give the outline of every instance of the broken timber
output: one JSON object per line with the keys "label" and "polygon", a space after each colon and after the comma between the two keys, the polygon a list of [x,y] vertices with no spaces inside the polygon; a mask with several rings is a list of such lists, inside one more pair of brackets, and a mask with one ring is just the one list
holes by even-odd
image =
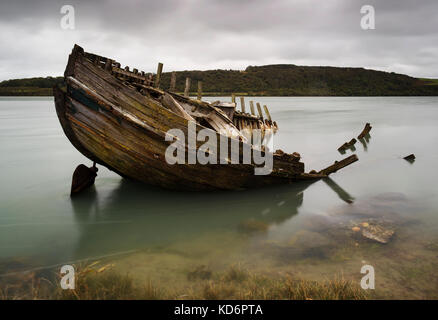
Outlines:
{"label": "broken timber", "polygon": [[357,156],[357,155],[354,154],[340,161],[334,161],[336,162],[332,165],[318,172],[319,174],[328,175],[337,171],[359,160]]}
{"label": "broken timber", "polygon": [[349,148],[353,148],[357,141],[357,140],[353,138],[349,142],[345,142],[345,143],[337,149],[340,151],[344,151]]}
{"label": "broken timber", "polygon": [[364,138],[364,137],[368,135],[372,128],[373,127],[369,124],[371,123],[366,123],[366,124],[363,130],[359,135],[357,138],[359,139],[359,140]]}

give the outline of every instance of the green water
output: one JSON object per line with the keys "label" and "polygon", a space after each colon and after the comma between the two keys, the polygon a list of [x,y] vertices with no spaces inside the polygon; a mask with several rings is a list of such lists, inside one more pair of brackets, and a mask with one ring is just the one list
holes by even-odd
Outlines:
{"label": "green water", "polygon": [[[102,260],[113,262],[116,269],[130,274],[140,281],[156,281],[163,287],[186,286],[188,272],[201,264],[216,271],[237,263],[254,272],[319,280],[340,276],[360,282],[360,266],[370,264],[376,269],[376,293],[383,298],[438,298],[438,189],[435,185],[437,179],[438,97],[315,98],[261,97],[253,100],[268,105],[280,128],[273,145],[287,152],[299,151],[308,171],[320,169],[351,154],[340,155],[336,148],[360,133],[367,121],[374,127],[366,145],[357,142],[355,152],[361,160],[331,176],[332,180],[247,191],[203,193],[170,192],[121,179],[118,175],[100,166],[95,186],[74,200],[69,197],[71,175],[78,163],[92,164],[72,146],[63,133],[57,118],[52,98],[9,98],[0,98],[0,276],[5,279],[29,270],[57,270],[62,264]],[[368,240],[350,228],[365,221],[390,221],[394,234],[387,245]],[[417,158],[413,164],[401,158],[413,152]]]}

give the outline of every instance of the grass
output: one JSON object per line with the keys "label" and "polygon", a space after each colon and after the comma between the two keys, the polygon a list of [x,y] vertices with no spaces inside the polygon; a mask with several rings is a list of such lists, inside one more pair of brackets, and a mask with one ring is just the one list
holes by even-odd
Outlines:
{"label": "grass", "polygon": [[59,285],[60,276],[56,276],[51,280],[34,274],[20,279],[14,283],[0,284],[0,299],[30,299],[79,300],[144,300],[167,299],[205,299],[209,300],[222,299],[244,299],[248,300],[261,299],[272,299],[279,300],[283,299],[302,300],[367,299],[368,295],[358,285],[343,279],[338,279],[323,281],[314,281],[295,279],[288,277],[268,277],[264,275],[249,272],[240,265],[233,265],[223,272],[215,273],[203,266],[196,268],[190,277],[191,287],[172,292],[172,289],[160,288],[151,282],[141,285],[136,284],[135,279],[128,274],[124,275],[114,271],[110,265],[100,267],[96,264],[77,266],[75,290],[62,290]]}

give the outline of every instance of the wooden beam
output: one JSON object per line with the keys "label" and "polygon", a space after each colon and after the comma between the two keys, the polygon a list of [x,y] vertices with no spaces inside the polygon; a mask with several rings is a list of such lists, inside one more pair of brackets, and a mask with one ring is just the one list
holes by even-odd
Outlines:
{"label": "wooden beam", "polygon": [[272,119],[268,109],[266,105],[263,106],[263,107],[268,118],[268,120],[272,122]]}
{"label": "wooden beam", "polygon": [[113,60],[109,59],[107,59],[105,63],[105,70],[110,71],[112,70],[112,66]]}
{"label": "wooden beam", "polygon": [[231,102],[234,103],[235,103],[235,95],[233,92],[231,95]]}
{"label": "wooden beam", "polygon": [[256,103],[259,116],[261,119],[264,119],[262,111],[260,104],[261,103],[256,102],[258,103]]}
{"label": "wooden beam", "polygon": [[241,95],[240,100],[241,108],[242,112],[246,112],[244,111],[245,109],[245,103],[243,95],[242,97]]}
{"label": "wooden beam", "polygon": [[202,98],[202,81],[198,81],[197,99],[197,100],[201,100]]}
{"label": "wooden beam", "polygon": [[[124,70],[114,66],[113,68],[112,66],[112,72],[118,75],[123,76],[129,78],[129,77],[132,78],[139,80],[145,80],[145,77],[142,76],[137,74],[137,75],[134,74],[129,71],[129,67],[125,67],[125,70]],[[127,68],[128,70],[127,72],[126,70]]]}
{"label": "wooden beam", "polygon": [[373,127],[369,124],[371,123],[366,123],[366,124],[363,130],[358,137],[359,140],[363,138],[368,134],[369,134],[369,133],[372,128]]}
{"label": "wooden beam", "polygon": [[162,63],[158,63],[156,79],[155,80],[155,88],[159,88],[160,83],[161,79],[162,69],[163,69],[163,65]]}
{"label": "wooden beam", "polygon": [[175,92],[173,91],[175,91],[176,83],[176,73],[174,70],[171,74],[170,87],[169,91]]}
{"label": "wooden beam", "polygon": [[328,175],[337,171],[359,160],[357,156],[357,155],[354,154],[340,161],[334,161],[336,162],[332,165],[318,172],[320,174]]}
{"label": "wooden beam", "polygon": [[253,101],[250,101],[250,106],[251,114],[254,115],[255,115],[255,110]]}
{"label": "wooden beam", "polygon": [[349,142],[345,142],[345,143],[337,149],[340,151],[342,151],[348,148],[350,148],[354,147],[354,146],[357,141],[357,140],[353,138]]}
{"label": "wooden beam", "polygon": [[187,97],[189,96],[189,93],[191,84],[191,80],[188,76],[186,79],[185,85],[184,96]]}

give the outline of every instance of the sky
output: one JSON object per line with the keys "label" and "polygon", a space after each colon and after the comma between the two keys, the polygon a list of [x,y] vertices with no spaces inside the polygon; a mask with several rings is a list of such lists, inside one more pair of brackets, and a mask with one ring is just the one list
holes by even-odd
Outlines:
{"label": "sky", "polygon": [[[438,78],[438,0],[208,0],[109,0],[105,1],[49,0],[30,1],[18,0],[0,0],[0,81],[13,78],[44,76],[59,76],[63,74],[69,54],[75,42],[87,51],[112,58],[123,64],[148,72],[155,72],[158,62],[165,64],[163,71],[224,69],[243,70],[249,65],[286,64],[321,66],[360,67],[406,74],[417,77]],[[363,5],[372,5],[375,11],[375,29],[361,29],[361,20],[365,14],[360,12]],[[65,4],[74,7],[74,29],[63,29],[60,22],[67,14],[60,11]]]}

